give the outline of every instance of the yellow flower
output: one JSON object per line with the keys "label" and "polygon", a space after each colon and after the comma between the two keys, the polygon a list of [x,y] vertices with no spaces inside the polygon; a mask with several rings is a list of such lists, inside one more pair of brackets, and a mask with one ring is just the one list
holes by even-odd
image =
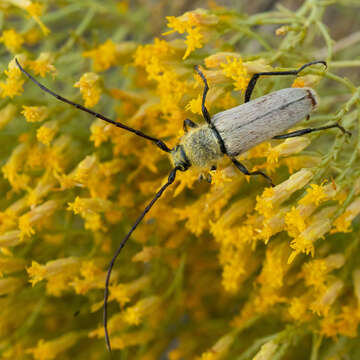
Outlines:
{"label": "yellow flower", "polygon": [[354,307],[355,307],[353,303],[351,303],[351,304],[343,306],[341,310],[341,312],[338,317],[339,317],[337,325],[339,334],[349,337],[353,338],[357,337],[357,331],[360,320],[359,308],[354,314]]}
{"label": "yellow flower", "polygon": [[43,106],[28,106],[22,105],[23,111],[20,113],[23,114],[27,122],[41,122],[45,120],[48,116],[49,115],[49,111],[47,107]]}
{"label": "yellow flower", "polygon": [[104,142],[108,141],[113,129],[111,125],[107,124],[103,121],[99,119],[96,119],[92,124],[90,128],[91,133],[90,140],[94,142],[94,147],[98,147]]}
{"label": "yellow flower", "polygon": [[55,200],[48,200],[42,204],[32,208],[30,211],[23,215],[19,219],[19,229],[21,232],[21,238],[28,237],[34,235],[35,231],[34,226],[40,224],[46,220],[47,218],[51,217],[59,205],[59,202]]}
{"label": "yellow flower", "polygon": [[22,238],[26,237],[30,237],[30,236],[35,234],[35,231],[32,225],[31,220],[30,213],[27,213],[19,218],[19,228],[21,232],[21,236]]}
{"label": "yellow flower", "polygon": [[210,171],[211,179],[211,183],[216,187],[224,187],[226,183],[234,181],[233,180],[233,178],[228,176],[226,172],[227,171],[219,170],[213,170],[215,171]]}
{"label": "yellow flower", "polygon": [[331,226],[330,218],[335,211],[335,207],[326,207],[313,216],[309,221],[308,225],[304,231],[297,237],[291,241],[290,245],[293,251],[288,260],[289,265],[298,254],[302,253],[314,255],[315,251],[314,244],[315,241],[322,237],[330,230]]}
{"label": "yellow flower", "polygon": [[351,216],[351,212],[346,211],[336,219],[335,220],[333,224],[334,228],[331,230],[331,234],[332,233],[340,232],[347,233],[351,231],[350,225],[351,227],[351,222],[350,218]]}
{"label": "yellow flower", "polygon": [[231,57],[230,56],[226,58],[226,63],[222,63],[221,66],[223,69],[223,73],[234,81],[235,90],[244,92],[246,90],[248,83],[250,79],[247,72],[246,68],[244,66],[241,58]]}
{"label": "yellow flower", "polygon": [[80,277],[76,277],[71,283],[71,285],[74,289],[77,294],[86,294],[89,290],[103,288],[104,274],[102,270],[97,266],[95,265],[93,260],[88,261],[82,261],[80,269]]}
{"label": "yellow flower", "polygon": [[297,236],[305,230],[306,226],[304,217],[301,215],[300,211],[296,207],[292,206],[291,210],[285,215],[286,230],[291,237],[295,237]]}
{"label": "yellow flower", "polygon": [[53,139],[57,133],[59,126],[59,125],[58,121],[54,120],[46,122],[43,126],[42,126],[38,129],[36,134],[38,141],[48,146],[49,146]]}
{"label": "yellow flower", "polygon": [[320,334],[327,337],[332,337],[337,338],[335,337],[339,334],[338,329],[338,315],[334,313],[330,313],[321,320],[321,323]]}
{"label": "yellow flower", "polygon": [[270,218],[273,213],[273,206],[272,199],[275,193],[273,188],[266,188],[261,196],[257,196],[256,199],[256,204],[255,208],[259,214],[263,214],[265,218]]}
{"label": "yellow flower", "polygon": [[298,297],[294,297],[290,300],[289,305],[288,311],[290,316],[295,320],[300,322],[308,320],[308,317],[306,317],[306,314],[309,309],[309,306],[307,296],[304,296],[300,298]]}
{"label": "yellow flower", "polygon": [[108,211],[111,207],[111,203],[108,201],[104,199],[96,198],[80,198],[78,195],[73,203],[68,203],[68,210],[72,211],[76,214],[81,214],[79,215],[85,216],[92,213]]}
{"label": "yellow flower", "polygon": [[157,296],[149,296],[151,297],[144,298],[137,302],[136,305],[129,307],[124,311],[123,316],[125,322],[130,325],[139,325],[142,320],[143,316],[150,316],[151,314],[159,304],[160,300]]}
{"label": "yellow flower", "polygon": [[85,57],[90,57],[93,61],[94,71],[104,71],[117,64],[118,59],[117,58],[117,53],[116,44],[109,38],[105,43],[100,45],[95,49],[84,52],[83,55]]}
{"label": "yellow flower", "polygon": [[120,305],[122,307],[132,299],[130,298],[138,293],[150,283],[150,278],[147,276],[143,276],[132,282],[125,284],[120,284],[110,287],[110,296],[109,301],[115,299]]}
{"label": "yellow flower", "polygon": [[333,304],[340,294],[343,288],[344,284],[342,280],[337,280],[331,284],[322,294],[321,296],[317,297],[317,299],[311,304],[310,305],[310,310],[314,312],[316,314],[320,316],[323,315],[323,316],[327,316],[330,310],[332,304]]}
{"label": "yellow flower", "polygon": [[112,345],[113,349],[117,349],[121,350],[128,347],[132,347],[138,345],[139,346],[146,344],[154,338],[154,334],[149,328],[148,330],[140,331],[134,331],[122,334],[119,336],[113,337],[112,341]]}
{"label": "yellow flower", "polygon": [[306,85],[305,84],[304,80],[299,77],[297,78],[293,81],[293,82],[291,86],[293,88],[302,88]]}
{"label": "yellow flower", "polygon": [[30,281],[33,287],[37,283],[43,280],[47,279],[47,292],[55,296],[60,296],[61,292],[70,289],[70,281],[78,274],[80,265],[79,259],[74,257],[69,257],[47,262],[45,265],[41,265],[34,261],[30,267],[26,269],[30,277]]}
{"label": "yellow flower", "polygon": [[166,19],[168,22],[167,26],[170,28],[174,29],[172,30],[164,33],[161,35],[167,35],[172,33],[177,32],[181,34],[185,32],[187,29],[188,25],[183,21],[179,18],[172,16],[167,16]]}
{"label": "yellow flower", "polygon": [[185,40],[185,44],[187,45],[187,48],[185,53],[183,57],[183,60],[187,58],[194,50],[198,48],[202,48],[204,44],[204,37],[199,28],[195,27],[196,28],[188,28],[188,34]]}
{"label": "yellow flower", "polygon": [[283,286],[284,277],[289,267],[288,267],[286,263],[286,259],[290,252],[287,245],[285,243],[278,245],[273,245],[268,247],[266,253],[266,258],[261,272],[256,281],[265,288],[277,289]]}
{"label": "yellow flower", "polygon": [[44,35],[48,35],[50,32],[49,28],[46,27],[40,19],[40,17],[43,13],[44,5],[36,2],[29,2],[24,8],[34,19],[39,25],[44,34]]}
{"label": "yellow flower", "polygon": [[24,43],[24,39],[22,35],[18,33],[13,29],[8,29],[10,30],[4,30],[1,37],[0,38],[0,42],[3,42],[5,46],[10,52],[14,53],[18,52],[21,48],[22,44]]}
{"label": "yellow flower", "polygon": [[47,273],[46,268],[35,261],[32,261],[32,263],[31,267],[27,268],[27,271],[31,279],[30,280],[30,281],[32,285],[33,286],[44,279]]}
{"label": "yellow flower", "polygon": [[74,87],[79,88],[83,98],[85,102],[85,107],[92,107],[96,105],[99,101],[101,93],[101,89],[99,85],[99,79],[100,79],[98,75],[94,73],[86,73],[81,76],[79,82],[75,83]]}
{"label": "yellow flower", "polygon": [[24,81],[18,68],[10,67],[9,65],[9,70],[5,70],[4,72],[7,77],[6,82],[0,82],[0,91],[1,89],[0,96],[3,98],[8,97],[12,98],[16,96],[21,94],[23,91],[23,85]]}
{"label": "yellow flower", "polygon": [[42,339],[39,340],[37,346],[27,350],[27,353],[32,354],[35,360],[52,360],[58,358],[59,355],[67,350],[75,344],[76,344],[79,339],[80,335],[74,332],[70,332],[66,334],[55,339],[50,341],[46,341]]}
{"label": "yellow flower", "polygon": [[168,27],[173,29],[173,30],[163,33],[163,35],[167,35],[172,33],[176,31],[181,34],[187,32],[185,43],[187,47],[186,51],[183,57],[183,60],[187,58],[195,49],[203,47],[204,43],[205,43],[204,32],[208,30],[209,26],[215,25],[218,21],[218,18],[214,15],[210,15],[205,11],[201,9],[196,10],[191,12],[188,12],[183,15],[179,17],[170,16],[165,18],[168,20]]}
{"label": "yellow flower", "polygon": [[283,36],[287,34],[289,30],[289,26],[282,26],[278,28],[275,31],[276,36]]}
{"label": "yellow flower", "polygon": [[199,96],[195,99],[190,100],[189,103],[185,106],[185,110],[190,111],[195,114],[202,114],[202,97],[201,95],[197,95]]}
{"label": "yellow flower", "polygon": [[53,56],[52,54],[43,52],[45,53],[41,53],[38,59],[32,61],[28,61],[28,67],[34,71],[35,75],[38,75],[44,78],[46,74],[50,72],[54,75],[56,73],[56,69],[54,65],[51,63],[54,61]]}
{"label": "yellow flower", "polygon": [[132,257],[132,261],[138,261],[145,262],[145,263],[150,261],[155,258],[159,257],[161,254],[161,248],[156,246],[144,246],[141,251],[137,253]]}
{"label": "yellow flower", "polygon": [[314,184],[310,184],[310,188],[307,189],[307,192],[305,196],[301,199],[300,198],[299,204],[303,204],[306,205],[310,204],[314,204],[317,206],[328,199],[328,197],[324,191],[324,187],[321,183],[321,185]]}
{"label": "yellow flower", "polygon": [[183,174],[182,173],[180,178],[179,176],[179,182],[174,192],[173,196],[175,197],[179,195],[185,188],[192,188],[192,185],[198,180],[199,174],[194,171],[188,171]]}
{"label": "yellow flower", "polygon": [[267,158],[267,163],[271,164],[275,164],[278,163],[280,154],[279,148],[278,150],[275,146],[275,148],[271,148],[268,153]]}
{"label": "yellow flower", "polygon": [[334,228],[331,231],[331,233],[342,232],[346,233],[351,231],[350,227],[351,225],[352,220],[360,214],[360,198],[356,198],[345,210],[345,212],[336,219],[335,220],[333,224]]}

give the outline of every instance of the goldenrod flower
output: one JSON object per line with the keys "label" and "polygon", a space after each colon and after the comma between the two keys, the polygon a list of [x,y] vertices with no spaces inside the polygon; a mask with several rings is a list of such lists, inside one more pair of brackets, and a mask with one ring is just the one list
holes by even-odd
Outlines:
{"label": "goldenrod flower", "polygon": [[21,112],[24,116],[27,122],[41,122],[45,120],[48,116],[49,114],[49,110],[47,107],[43,106],[23,106],[23,111]]}
{"label": "goldenrod flower", "polygon": [[214,25],[218,22],[218,18],[216,16],[208,14],[207,12],[201,9],[199,9],[192,12],[188,12],[183,15],[179,17],[170,16],[166,18],[168,21],[168,27],[174,29],[162,34],[167,35],[172,33],[177,32],[181,34],[187,32],[185,43],[187,47],[186,51],[183,57],[183,60],[187,58],[195,49],[203,47],[205,41],[204,36],[204,32],[208,31],[207,27]]}
{"label": "goldenrod flower", "polygon": [[30,348],[26,352],[33,355],[34,359],[39,360],[50,360],[55,359],[60,354],[73,346],[77,341],[81,335],[76,333],[69,333],[50,341],[46,341],[43,339],[39,340],[36,347]]}
{"label": "goldenrod flower", "polygon": [[79,88],[83,98],[85,102],[85,107],[92,107],[96,105],[99,101],[101,93],[101,89],[99,86],[99,79],[100,79],[98,75],[94,73],[84,73],[80,79],[74,86],[75,87]]}
{"label": "goldenrod flower", "polygon": [[51,53],[44,52],[46,53],[41,53],[37,59],[32,61],[28,61],[28,67],[34,71],[35,75],[38,75],[44,78],[46,74],[50,72],[54,75],[56,73],[56,69],[52,63],[54,61],[53,56]]}
{"label": "goldenrod flower", "polygon": [[48,146],[51,143],[57,132],[59,127],[58,121],[54,120],[52,121],[48,121],[37,130],[37,137],[38,141]]}
{"label": "goldenrod flower", "polygon": [[317,206],[321,203],[328,199],[324,191],[324,185],[310,184],[310,189],[307,190],[307,194],[299,201],[300,204],[307,205],[312,203],[316,205]]}
{"label": "goldenrod flower", "polygon": [[21,48],[22,44],[24,43],[24,39],[22,35],[18,33],[13,29],[8,29],[10,30],[4,30],[1,37],[0,38],[0,42],[3,42],[6,48],[13,53],[14,53],[18,52]]}
{"label": "goldenrod flower", "polygon": [[6,82],[0,82],[0,96],[3,98],[8,97],[12,98],[19,95],[23,92],[23,85],[24,81],[18,68],[14,67],[13,63],[11,62],[8,69],[8,70],[3,71],[6,76]]}
{"label": "goldenrod flower", "polygon": [[225,63],[221,63],[221,66],[225,75],[230,78],[234,81],[235,90],[244,92],[250,79],[248,75],[247,70],[244,66],[241,58],[232,57],[228,56]]}
{"label": "goldenrod flower", "polygon": [[84,52],[83,55],[85,57],[89,57],[93,60],[94,64],[94,71],[104,71],[113,66],[117,63],[117,55],[116,44],[109,38],[105,43],[92,50]]}

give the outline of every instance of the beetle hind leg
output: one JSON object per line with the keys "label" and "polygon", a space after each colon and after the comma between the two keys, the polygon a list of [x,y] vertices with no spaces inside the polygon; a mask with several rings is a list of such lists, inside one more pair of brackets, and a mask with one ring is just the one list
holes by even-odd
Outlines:
{"label": "beetle hind leg", "polygon": [[351,136],[351,132],[350,132],[344,128],[344,127],[337,123],[333,124],[317,128],[307,128],[294,131],[290,132],[290,133],[278,135],[273,137],[273,139],[283,139],[295,137],[304,135],[312,132],[324,130],[332,128],[338,128],[344,134]]}
{"label": "beetle hind leg", "polygon": [[267,175],[261,171],[252,171],[250,172],[244,165],[234,158],[231,158],[231,159],[233,163],[243,174],[251,176],[254,175],[260,175],[264,177],[270,184],[273,188],[275,186],[273,183],[271,178]]}

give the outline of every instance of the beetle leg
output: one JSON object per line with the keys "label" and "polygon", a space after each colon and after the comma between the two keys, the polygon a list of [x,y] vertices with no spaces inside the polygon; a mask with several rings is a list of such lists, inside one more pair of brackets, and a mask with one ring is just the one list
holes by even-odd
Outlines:
{"label": "beetle leg", "polygon": [[317,60],[319,61],[315,61],[309,62],[305,64],[298,69],[297,70],[285,71],[284,71],[262,72],[253,74],[248,84],[245,94],[245,103],[249,101],[250,101],[251,96],[259,76],[268,75],[297,75],[305,68],[314,64],[322,63],[326,68],[327,66],[326,62],[322,60]]}
{"label": "beetle leg", "polygon": [[231,158],[231,159],[233,163],[243,174],[251,176],[252,175],[260,175],[264,177],[270,184],[273,188],[274,186],[274,185],[271,178],[267,175],[261,171],[254,171],[250,172],[244,165],[234,158]]}
{"label": "beetle leg", "polygon": [[197,124],[191,120],[189,119],[185,119],[183,123],[183,128],[185,133],[189,132],[188,131],[188,127],[193,128],[197,128],[198,126],[198,124]]}
{"label": "beetle leg", "polygon": [[202,79],[204,83],[204,89],[202,99],[202,113],[204,118],[209,125],[211,125],[211,119],[208,111],[205,105],[205,102],[208,90],[209,90],[208,84],[206,78],[197,65],[194,67],[195,69]]}
{"label": "beetle leg", "polygon": [[332,128],[337,128],[341,130],[344,134],[349,134],[347,135],[351,136],[351,132],[348,131],[343,127],[337,123],[335,124],[334,124],[317,128],[307,128],[298,130],[285,134],[278,135],[273,137],[273,139],[283,139],[295,137],[304,135],[312,132],[324,130]]}
{"label": "beetle leg", "polygon": [[197,72],[202,79],[204,83],[204,90],[202,100],[202,113],[204,118],[208,124],[211,129],[213,130],[216,137],[219,143],[220,147],[221,150],[223,154],[227,154],[226,148],[224,143],[218,131],[215,126],[211,121],[211,119],[208,111],[205,105],[206,96],[209,89],[208,84],[206,78],[197,65],[193,66]]}

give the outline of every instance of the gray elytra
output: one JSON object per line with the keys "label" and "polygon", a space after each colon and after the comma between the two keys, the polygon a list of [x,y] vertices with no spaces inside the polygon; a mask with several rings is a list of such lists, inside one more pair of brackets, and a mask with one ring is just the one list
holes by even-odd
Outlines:
{"label": "gray elytra", "polygon": [[[246,151],[264,141],[270,139],[292,127],[311,113],[318,103],[315,91],[310,88],[286,88],[263,96],[251,101],[218,113],[211,117],[211,121],[223,141],[227,155],[234,157]],[[185,157],[191,165],[203,168],[209,168],[224,156],[217,137],[209,124],[205,124],[191,130],[182,137],[179,144],[183,149],[177,149],[171,153],[174,166],[181,166]]]}

